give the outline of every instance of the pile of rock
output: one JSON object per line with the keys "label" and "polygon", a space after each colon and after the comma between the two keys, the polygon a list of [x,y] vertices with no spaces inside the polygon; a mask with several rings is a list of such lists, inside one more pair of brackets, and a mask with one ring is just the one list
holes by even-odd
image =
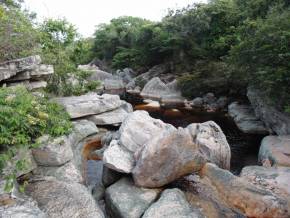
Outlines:
{"label": "pile of rock", "polygon": [[88,93],[88,94],[80,96],[64,97],[56,98],[52,100],[56,102],[64,106],[64,107],[72,119],[78,119],[83,118],[89,120],[93,122],[97,125],[113,125],[117,126],[120,125],[129,113],[133,112],[132,106],[128,103],[120,99],[119,95],[113,95],[107,94],[99,95],[95,93]]}
{"label": "pile of rock", "polygon": [[[218,213],[220,217],[289,217],[290,213],[289,208],[290,201],[289,188],[287,181],[289,177],[289,169],[269,169],[257,166],[244,169],[240,177],[234,175],[229,171],[230,155],[230,149],[222,130],[212,121],[199,124],[192,124],[185,128],[176,128],[159,120],[153,119],[144,111],[135,111],[124,120],[119,130],[110,137],[106,138],[104,145],[106,149],[103,155],[103,184],[107,187],[105,191],[105,198],[107,213],[113,217],[126,217],[130,218],[149,217],[215,217]],[[255,172],[260,169],[260,174]],[[252,175],[257,176],[254,180]],[[165,188],[169,186],[176,188]]]}
{"label": "pile of rock", "polygon": [[29,90],[36,90],[40,88],[43,88],[47,86],[47,82],[46,82],[50,75],[54,74],[53,66],[41,64],[41,60],[40,56],[32,56],[26,58],[18,59],[6,62],[0,64],[0,85],[5,86],[10,86],[23,85]]}

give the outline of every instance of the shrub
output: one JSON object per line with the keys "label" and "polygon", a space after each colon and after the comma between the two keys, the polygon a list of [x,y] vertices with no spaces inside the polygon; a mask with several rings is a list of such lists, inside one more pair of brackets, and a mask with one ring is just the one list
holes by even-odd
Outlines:
{"label": "shrub", "polygon": [[[72,127],[69,116],[63,108],[55,103],[49,102],[46,98],[36,97],[31,94],[23,87],[19,86],[20,87],[6,88],[1,88],[0,91],[0,164],[0,174],[8,163],[16,154],[19,149],[29,149],[35,145],[35,140],[42,135],[48,134],[54,137],[64,135],[69,133]],[[22,170],[25,165],[25,160],[16,160],[9,172],[13,172],[7,176],[7,189],[11,188],[11,182],[16,177],[17,171]]]}

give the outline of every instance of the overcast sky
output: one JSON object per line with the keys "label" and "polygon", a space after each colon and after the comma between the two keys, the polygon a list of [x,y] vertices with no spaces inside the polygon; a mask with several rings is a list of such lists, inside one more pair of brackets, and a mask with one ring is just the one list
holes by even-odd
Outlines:
{"label": "overcast sky", "polygon": [[195,2],[206,2],[206,0],[25,0],[27,8],[37,13],[40,20],[50,17],[57,18],[61,18],[65,17],[67,20],[75,25],[83,36],[91,36],[94,32],[95,26],[101,23],[108,23],[113,18],[125,15],[136,16],[148,19],[154,21],[160,20],[166,13],[168,8],[178,8],[186,6]]}

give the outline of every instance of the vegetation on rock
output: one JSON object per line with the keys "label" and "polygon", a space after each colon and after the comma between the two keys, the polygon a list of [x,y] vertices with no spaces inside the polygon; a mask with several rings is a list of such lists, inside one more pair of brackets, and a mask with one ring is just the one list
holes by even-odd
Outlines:
{"label": "vegetation on rock", "polygon": [[[7,164],[17,153],[18,149],[28,149],[34,146],[38,146],[35,143],[37,138],[45,134],[48,134],[54,137],[67,134],[71,131],[72,125],[69,116],[63,108],[55,103],[49,102],[46,98],[34,96],[23,87],[19,86],[20,87],[4,88],[0,88],[0,165],[0,172],[4,169]],[[13,168],[13,175],[9,175],[10,180],[15,176],[17,171],[23,169],[25,160],[17,160]]]}

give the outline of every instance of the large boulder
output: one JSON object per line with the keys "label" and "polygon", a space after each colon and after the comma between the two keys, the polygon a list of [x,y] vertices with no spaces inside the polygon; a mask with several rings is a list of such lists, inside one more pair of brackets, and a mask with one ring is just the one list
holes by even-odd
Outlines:
{"label": "large boulder", "polygon": [[47,177],[39,179],[40,180],[35,179],[28,184],[26,188],[26,193],[35,200],[38,204],[39,208],[47,214],[51,218],[68,218],[66,217],[75,218],[83,217],[86,218],[104,218],[104,214],[98,206],[93,198],[89,193],[85,186],[77,183],[70,183],[59,181],[52,178]]}
{"label": "large boulder", "polygon": [[129,178],[123,178],[114,184],[107,188],[105,195],[107,210],[112,217],[129,218],[140,218],[145,211],[157,198],[161,190],[159,189],[148,189],[140,188],[134,185],[133,181]]}
{"label": "large boulder", "polygon": [[168,89],[167,93],[163,94],[161,100],[161,104],[165,107],[171,107],[173,108],[180,107],[184,106],[185,102],[185,98],[184,97],[183,98],[180,90],[178,87],[177,80],[175,80],[171,82],[167,84],[166,83],[167,91]]}
{"label": "large boulder", "polygon": [[232,207],[240,210],[244,214],[248,217],[262,217],[285,218],[290,216],[290,212],[289,208],[290,204],[289,199],[285,198],[274,193],[266,189],[254,185],[242,178],[235,176],[231,173],[229,171],[218,168],[215,164],[207,163],[202,170],[201,173],[202,176],[207,178],[217,190],[220,196],[225,199],[226,203]]}
{"label": "large boulder", "polygon": [[122,70],[117,70],[116,75],[118,77],[126,84],[127,84],[137,75],[136,72],[135,72],[130,68],[126,68]]}
{"label": "large boulder", "polygon": [[226,137],[220,127],[213,121],[209,121],[204,123],[196,123],[190,124],[187,128],[190,132],[194,142],[198,147],[199,152],[206,158],[206,161],[214,163],[221,168],[229,170],[230,168],[231,152],[230,147],[227,141]]}
{"label": "large boulder", "polygon": [[66,110],[69,114],[72,119],[77,118],[83,117],[91,115],[100,114],[105,112],[114,110],[120,107],[123,103],[117,95],[111,95],[105,94],[101,96],[94,93],[90,93],[81,96],[65,97],[58,98],[52,99],[56,102],[64,106]]}
{"label": "large boulder", "polygon": [[145,85],[141,93],[141,96],[144,98],[148,98],[154,100],[161,100],[162,96],[167,94],[169,92],[168,88],[165,83],[162,82],[159,77],[154,77]]}
{"label": "large boulder", "polygon": [[110,168],[116,170],[120,172],[129,173],[131,172],[135,164],[134,153],[138,151],[150,140],[159,134],[163,129],[167,129],[174,128],[173,126],[164,123],[160,120],[154,119],[149,116],[148,112],[144,111],[135,111],[128,116],[123,122],[119,130],[119,133],[117,138],[111,142],[104,154],[103,160],[105,165]]}
{"label": "large boulder", "polygon": [[222,131],[214,122],[210,121],[202,124],[191,124],[185,129],[181,128],[177,129],[171,129],[162,131],[159,135],[153,138],[145,145],[136,158],[137,162],[133,172],[134,181],[138,185],[146,187],[160,187],[173,181],[183,176],[200,170],[206,162],[211,162],[216,164],[222,168],[229,169],[230,167],[230,148]]}
{"label": "large boulder", "polygon": [[151,205],[146,211],[142,217],[143,218],[200,218],[204,217],[197,209],[193,210],[192,206],[188,203],[183,192],[176,188],[174,189],[168,189],[162,192],[161,196],[158,201]]}
{"label": "large boulder", "polygon": [[257,118],[253,109],[250,105],[240,104],[237,102],[232,102],[228,107],[228,111],[229,115],[233,118],[238,128],[243,132],[249,134],[259,134],[266,135],[268,132],[262,121],[261,121]]}
{"label": "large boulder", "polygon": [[247,95],[255,111],[256,116],[263,121],[267,128],[271,130],[279,135],[289,135],[290,133],[290,116],[287,114],[282,112],[275,108],[275,105],[270,104],[268,98],[260,91],[249,86],[248,90]]}
{"label": "large boulder", "polygon": [[136,165],[133,171],[133,177],[136,184],[143,187],[161,187],[169,183],[182,176],[201,169],[205,162],[204,158],[202,156],[198,151],[198,146],[192,141],[192,137],[188,130],[180,128],[178,129],[164,130],[155,137],[148,141],[148,143],[144,146],[142,151],[137,159]]}
{"label": "large boulder", "polygon": [[119,131],[120,139],[119,137],[120,144],[127,148],[130,152],[135,152],[142,147],[150,140],[156,136],[159,135],[162,130],[166,129],[170,129],[174,128],[172,125],[164,123],[161,120],[150,117],[149,113],[145,111],[135,111],[128,116],[124,121],[121,126]]}
{"label": "large boulder", "polygon": [[285,166],[290,167],[290,135],[286,135],[288,136],[268,136],[263,139],[260,147],[259,154],[259,158],[258,158],[260,163],[266,166],[270,165],[271,166]]}
{"label": "large boulder", "polygon": [[261,187],[270,191],[271,191],[280,196],[285,196],[285,197],[290,199],[290,168],[286,167],[274,167],[252,166],[247,166],[242,169],[240,176],[248,181],[253,184]]}

